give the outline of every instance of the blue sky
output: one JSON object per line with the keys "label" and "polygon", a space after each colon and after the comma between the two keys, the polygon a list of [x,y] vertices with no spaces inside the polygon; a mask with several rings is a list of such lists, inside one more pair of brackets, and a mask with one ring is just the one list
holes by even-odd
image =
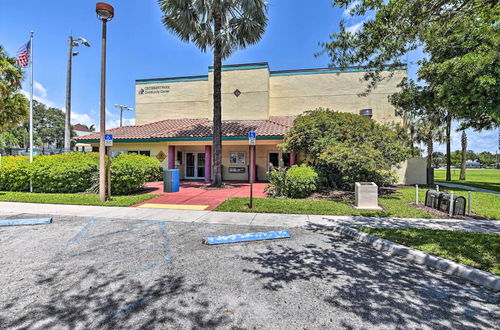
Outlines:
{"label": "blue sky", "polygon": [[[35,31],[34,47],[35,67],[35,96],[48,105],[64,108],[65,98],[68,36],[84,37],[92,44],[91,48],[79,47],[80,54],[73,59],[72,102],[72,121],[87,124],[98,124],[100,69],[100,41],[101,25],[95,14],[95,0],[81,0],[77,1],[59,0],[42,1],[24,0],[21,6],[18,2],[1,0],[0,23],[0,42],[10,55],[14,55],[22,44],[28,41],[30,29]],[[181,42],[161,25],[159,8],[155,0],[108,1],[115,7],[115,17],[108,25],[107,97],[106,102],[108,127],[118,126],[120,112],[114,107],[115,103],[134,106],[135,102],[134,79],[206,74],[208,66],[212,64],[212,54],[202,53],[193,45]],[[269,0],[269,25],[260,43],[235,53],[224,63],[269,62],[272,70],[325,67],[329,64],[327,56],[315,57],[314,53],[320,50],[318,42],[327,41],[330,33],[336,31],[340,20],[347,19],[347,26],[354,30],[361,27],[361,20],[346,17],[344,9],[331,7],[331,0],[300,1],[296,0]],[[487,150],[492,152],[496,151],[498,131],[486,131],[479,133],[469,132],[469,148],[479,151]],[[459,132],[453,135],[452,149],[458,149],[460,144]],[[126,124],[133,124],[134,112],[125,113]],[[416,67],[410,64],[408,73],[413,77]],[[419,54],[410,55],[409,62],[414,62]],[[27,79],[23,88],[28,89]],[[437,149],[444,150],[442,146]]]}

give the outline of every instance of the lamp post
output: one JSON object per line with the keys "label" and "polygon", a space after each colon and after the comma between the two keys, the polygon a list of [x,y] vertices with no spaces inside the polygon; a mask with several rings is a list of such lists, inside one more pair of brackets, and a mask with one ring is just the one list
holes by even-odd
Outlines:
{"label": "lamp post", "polygon": [[115,104],[115,107],[120,108],[120,127],[122,127],[123,111],[123,110],[132,111],[133,111],[133,108],[128,106],[121,105]]}
{"label": "lamp post", "polygon": [[101,75],[100,98],[100,133],[99,156],[100,161],[99,182],[99,194],[101,203],[106,201],[106,179],[105,156],[105,89],[106,67],[106,23],[114,17],[114,8],[109,4],[102,2],[98,2],[96,5],[96,11],[98,19],[102,21],[102,42],[101,65]]}
{"label": "lamp post", "polygon": [[66,98],[66,109],[65,118],[64,141],[64,152],[67,152],[71,150],[71,83],[72,61],[72,57],[78,55],[79,51],[73,52],[73,47],[76,47],[82,44],[87,47],[90,47],[90,45],[86,39],[82,37],[77,37],[79,38],[75,39],[70,35],[68,42],[68,60],[67,75]]}

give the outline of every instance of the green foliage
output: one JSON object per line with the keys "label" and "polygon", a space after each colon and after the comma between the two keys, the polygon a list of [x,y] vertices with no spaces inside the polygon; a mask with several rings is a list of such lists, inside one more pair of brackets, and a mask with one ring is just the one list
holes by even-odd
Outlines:
{"label": "green foliage", "polygon": [[23,95],[19,93],[23,74],[22,70],[16,63],[16,59],[8,56],[0,44],[0,128],[2,130],[15,127],[26,119],[28,115],[28,100]]}
{"label": "green foliage", "polygon": [[389,127],[355,114],[336,112],[326,109],[317,109],[305,113],[297,117],[292,128],[286,135],[282,147],[287,151],[304,154],[310,162],[318,171],[322,185],[335,188],[352,189],[356,181],[372,181],[381,186],[393,183],[395,179],[393,168],[406,159],[410,153],[406,145],[407,136],[399,126]]}
{"label": "green foliage", "polygon": [[90,188],[91,184],[91,179],[92,174],[98,171],[98,165],[90,155],[82,153],[66,153],[57,155],[47,156],[42,155],[35,157],[31,167],[31,171],[33,187],[34,192],[55,193],[66,193],[83,192]]}
{"label": "green foliage", "polygon": [[500,18],[500,2],[491,0],[449,1],[421,0],[391,0],[387,1],[357,0],[334,0],[333,5],[341,7],[351,6],[350,15],[364,19],[362,28],[353,33],[346,28],[345,21],[340,22],[340,32],[331,34],[331,42],[323,44],[324,50],[331,58],[331,64],[336,66],[365,65],[377,69],[369,71],[365,74],[365,80],[369,81],[369,89],[373,89],[379,82],[388,78],[383,72],[391,62],[397,65],[403,64],[401,60],[410,52],[419,49],[423,49],[423,55],[418,62],[418,76],[434,94],[436,104],[448,110],[453,111],[456,117],[461,119],[466,127],[481,129],[500,124],[500,120],[498,84],[500,80],[500,52],[500,26],[498,22]]}
{"label": "green foliage", "polygon": [[311,167],[304,164],[300,166],[295,165],[288,169],[279,168],[277,169],[273,168],[268,172],[269,178],[269,184],[266,189],[270,196],[277,197],[304,198],[308,196],[317,189],[318,179],[318,175],[315,170]]}
{"label": "green foliage", "polygon": [[[25,156],[14,156],[2,157],[2,166],[0,170],[0,190],[7,191],[28,191],[31,178],[34,191],[40,193],[69,193],[90,191],[98,180],[99,169],[98,154],[94,153],[85,154],[81,153],[67,153],[58,155],[44,156],[36,156],[32,164],[29,163],[29,158]],[[161,167],[159,161],[153,158],[134,154],[129,155],[123,154],[111,160],[112,190],[113,194],[129,194],[140,189],[145,182],[157,180],[161,174]]]}
{"label": "green foliage", "polygon": [[111,160],[111,182],[112,194],[119,194],[117,195],[129,194],[139,189],[145,182],[158,179],[161,174],[161,167],[159,161],[153,158],[135,154],[121,154]]}
{"label": "green foliage", "polygon": [[[492,164],[496,163],[496,156],[489,152],[485,151],[478,154],[477,157],[480,163],[486,166],[492,165]],[[499,180],[500,182],[500,177]]]}
{"label": "green foliage", "polygon": [[29,156],[7,156],[5,157],[1,157],[0,178],[0,190],[5,191],[29,191],[30,185],[31,170],[30,169]]}

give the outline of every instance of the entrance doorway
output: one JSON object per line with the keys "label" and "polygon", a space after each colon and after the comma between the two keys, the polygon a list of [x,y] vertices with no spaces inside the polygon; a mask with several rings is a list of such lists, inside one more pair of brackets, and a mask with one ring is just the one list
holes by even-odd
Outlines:
{"label": "entrance doorway", "polygon": [[205,176],[205,153],[201,152],[186,152],[185,176],[186,179],[203,179]]}

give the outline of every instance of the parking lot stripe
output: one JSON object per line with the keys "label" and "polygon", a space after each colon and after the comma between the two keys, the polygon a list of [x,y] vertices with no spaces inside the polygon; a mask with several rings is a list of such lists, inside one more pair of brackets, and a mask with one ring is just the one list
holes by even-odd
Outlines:
{"label": "parking lot stripe", "polygon": [[0,220],[0,226],[9,226],[28,225],[48,224],[52,223],[52,218],[33,218],[31,219],[4,219]]}
{"label": "parking lot stripe", "polygon": [[282,231],[260,232],[230,235],[212,236],[203,237],[203,243],[210,245],[223,244],[242,242],[263,240],[274,239],[290,238],[291,237],[290,233],[286,230],[280,230]]}

